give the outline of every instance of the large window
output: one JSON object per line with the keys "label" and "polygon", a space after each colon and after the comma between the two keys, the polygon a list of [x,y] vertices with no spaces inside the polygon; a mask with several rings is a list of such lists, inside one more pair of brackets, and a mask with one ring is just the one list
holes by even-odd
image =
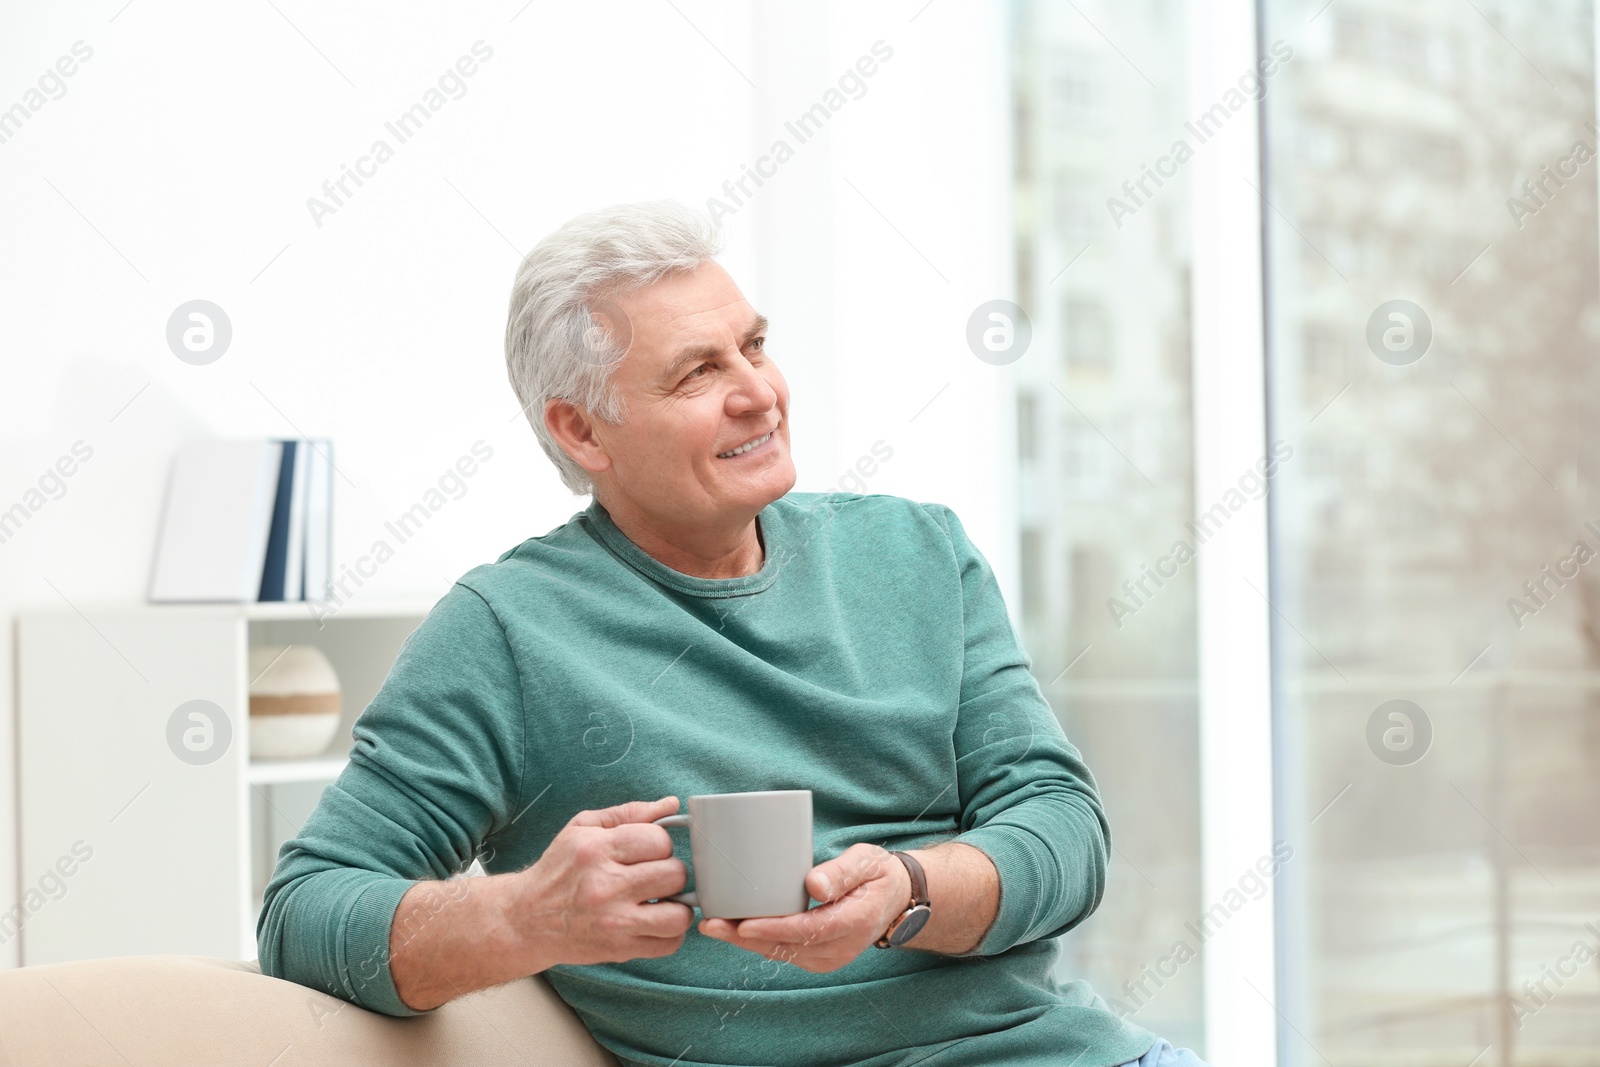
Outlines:
{"label": "large window", "polygon": [[[1594,12],[1590,1],[1258,0],[1256,53],[1273,69],[1237,107],[1186,68],[1253,23],[1246,2],[1014,2],[1018,295],[1033,320],[1035,350],[1016,367],[1023,626],[1041,684],[1099,778],[1114,831],[1110,884],[1098,915],[1066,939],[1060,977],[1089,979],[1116,1009],[1175,1042],[1205,1049],[1275,1025],[1282,1065],[1600,1065],[1600,483],[1600,406],[1593,353],[1600,336],[1600,256]],[[1230,367],[1265,367],[1266,419],[1252,400],[1243,436],[1273,461],[1266,547],[1241,549],[1263,577],[1241,615],[1213,555],[1173,558],[1174,545],[1195,542],[1196,492],[1234,458],[1194,436],[1234,412]],[[1201,891],[1231,862],[1212,812],[1229,808],[1229,774],[1275,792],[1272,839],[1293,849],[1266,891],[1276,922],[1229,958],[1194,934],[1208,908]],[[1267,632],[1233,634],[1199,620],[1247,618],[1252,606],[1270,620],[1272,746],[1232,767],[1200,766],[1201,751],[1230,721],[1265,731]],[[1229,671],[1261,680],[1260,715],[1217,698]],[[1264,1023],[1216,1009],[1230,998],[1260,997]],[[1206,115],[1234,123],[1235,147],[1209,140]],[[1206,155],[1150,173],[1183,140]],[[1259,167],[1237,148],[1257,145],[1247,113],[1260,118]],[[1213,651],[1237,640],[1260,649],[1231,659]]]}
{"label": "large window", "polygon": [[1192,510],[1187,228],[1190,193],[1181,178],[1167,181],[1128,218],[1108,211],[1108,197],[1128,198],[1122,183],[1141,179],[1141,164],[1164,153],[1184,111],[1185,4],[1169,0],[1139,4],[1022,2],[1014,6],[1018,291],[1035,327],[1033,346],[1016,368],[1024,638],[1042,687],[1096,774],[1112,825],[1114,850],[1104,902],[1093,918],[1066,938],[1059,977],[1087,979],[1114,1009],[1180,1045],[1202,1048],[1202,966],[1174,945],[1199,942],[1186,926],[1201,917],[1195,667],[1195,584],[1188,568],[1152,578],[1152,569],[1184,535]]}
{"label": "large window", "polygon": [[1281,752],[1279,828],[1300,850],[1280,884],[1280,985],[1285,1064],[1600,1064],[1600,779],[1600,507],[1595,476],[1600,437],[1593,352],[1600,329],[1597,282],[1593,12],[1588,1],[1421,3],[1267,0],[1263,38],[1290,40],[1296,50],[1264,101],[1264,170],[1271,433],[1295,449],[1274,483],[1272,578]]}

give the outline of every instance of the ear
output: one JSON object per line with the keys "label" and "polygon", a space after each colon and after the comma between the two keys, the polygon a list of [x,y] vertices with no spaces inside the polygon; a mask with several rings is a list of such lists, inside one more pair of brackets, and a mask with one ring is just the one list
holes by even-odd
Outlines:
{"label": "ear", "polygon": [[546,427],[566,454],[592,475],[606,471],[612,466],[612,461],[595,432],[595,420],[584,410],[563,398],[551,398],[547,402],[544,414]]}

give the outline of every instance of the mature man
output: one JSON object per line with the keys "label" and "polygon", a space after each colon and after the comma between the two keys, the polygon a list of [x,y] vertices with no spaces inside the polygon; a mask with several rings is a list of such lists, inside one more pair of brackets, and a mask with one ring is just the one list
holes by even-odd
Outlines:
{"label": "mature man", "polygon": [[[653,202],[582,215],[544,240],[520,265],[506,334],[509,375],[541,444],[571,490],[595,497],[585,512],[461,577],[412,636],[356,729],[350,764],[279,859],[258,928],[262,969],[395,1016],[423,1012],[470,991],[541,972],[604,1046],[629,1065],[1056,1065],[1199,1062],[1111,1013],[1083,982],[1055,983],[1056,936],[1088,917],[1103,893],[1110,836],[1092,777],[1033,682],[990,569],[950,509],[886,496],[793,493],[788,388],[766,345],[767,325],[716,261],[718,234],[704,217],[674,204]],[[812,790],[818,862],[805,883],[817,906],[799,916],[694,922],[691,907],[661,899],[684,889],[687,870],[659,819],[692,794],[795,788]],[[901,948],[873,947],[912,907],[912,869],[924,871],[932,918]],[[479,858],[489,877],[452,878]]]}

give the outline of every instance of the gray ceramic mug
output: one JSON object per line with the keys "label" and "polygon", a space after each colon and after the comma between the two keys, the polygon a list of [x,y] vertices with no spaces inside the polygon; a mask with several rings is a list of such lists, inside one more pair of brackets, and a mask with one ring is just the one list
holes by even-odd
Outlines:
{"label": "gray ceramic mug", "polygon": [[689,828],[694,889],[665,899],[698,907],[705,917],[734,919],[795,914],[807,910],[810,898],[803,881],[813,865],[812,794],[810,790],[782,790],[690,796],[687,801],[688,813],[668,816],[655,821],[658,826]]}

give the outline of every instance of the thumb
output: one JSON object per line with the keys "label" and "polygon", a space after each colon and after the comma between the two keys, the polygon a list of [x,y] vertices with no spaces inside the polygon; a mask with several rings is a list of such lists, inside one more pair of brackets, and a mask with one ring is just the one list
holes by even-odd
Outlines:
{"label": "thumb", "polygon": [[678,812],[679,802],[677,796],[668,796],[655,801],[632,801],[610,807],[589,811],[581,811],[570,820],[572,825],[594,826],[609,828],[632,823],[647,823]]}
{"label": "thumb", "polygon": [[806,879],[807,890],[814,899],[827,903],[842,897],[857,887],[881,875],[885,870],[884,863],[890,859],[886,850],[874,845],[862,843],[852,846],[839,856],[813,867]]}

